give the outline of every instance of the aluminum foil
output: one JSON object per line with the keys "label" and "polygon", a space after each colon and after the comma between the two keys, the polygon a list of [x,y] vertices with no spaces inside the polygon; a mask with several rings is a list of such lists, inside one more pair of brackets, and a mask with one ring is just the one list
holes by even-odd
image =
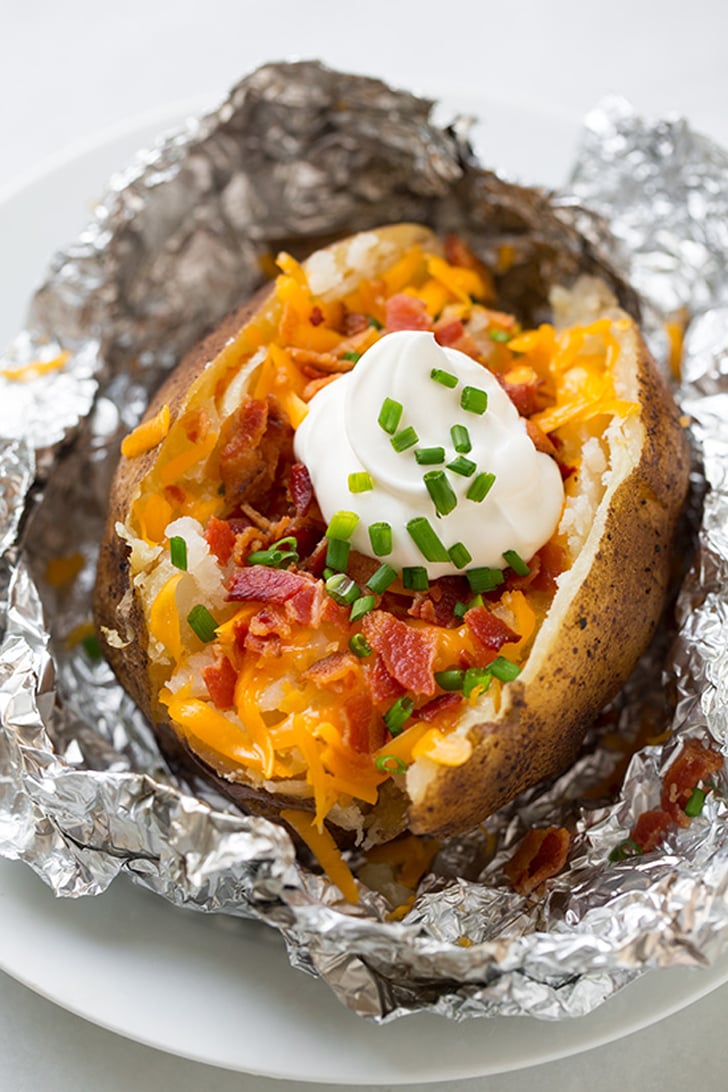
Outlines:
{"label": "aluminum foil", "polygon": [[[31,306],[27,327],[0,362],[4,372],[71,350],[64,367],[0,380],[0,592],[3,608],[0,689],[0,853],[27,862],[60,896],[99,894],[122,872],[180,906],[260,919],[281,932],[294,966],[321,977],[345,1005],[380,1022],[425,1008],[452,1018],[504,1014],[557,1018],[584,1014],[649,967],[711,961],[728,943],[728,822],[720,785],[688,828],[670,833],[661,851],[613,864],[607,857],[643,810],[659,800],[661,775],[688,736],[728,746],[728,156],[680,121],[646,122],[621,100],[606,101],[589,116],[570,191],[553,206],[540,193],[506,186],[475,163],[461,124],[440,130],[429,121],[430,103],[375,81],[305,63],[268,65],[240,82],[220,109],[167,139],[115,179],[86,232],[54,261]],[[699,549],[679,595],[677,640],[663,634],[609,713],[611,733],[595,729],[575,766],[555,782],[530,791],[479,829],[442,847],[404,920],[392,922],[384,897],[364,889],[359,906],[346,905],[330,882],[298,860],[286,831],[263,819],[244,816],[199,787],[180,784],[167,770],[147,725],[103,664],[86,649],[94,561],[120,436],[137,421],[154,386],[190,344],[255,286],[262,254],[400,218],[425,220],[441,228],[466,228],[485,253],[507,240],[517,258],[501,289],[535,320],[544,309],[547,283],[586,268],[607,276],[633,312],[639,306],[614,267],[640,287],[658,351],[666,313],[690,315],[680,396],[696,445],[693,514]],[[554,822],[576,831],[566,868],[537,897],[517,895],[503,878],[502,865],[527,828]],[[629,761],[621,790],[609,801],[583,802],[595,785],[616,775],[646,716],[657,735],[673,721],[668,744],[643,746]],[[614,728],[627,743],[614,751]]]}

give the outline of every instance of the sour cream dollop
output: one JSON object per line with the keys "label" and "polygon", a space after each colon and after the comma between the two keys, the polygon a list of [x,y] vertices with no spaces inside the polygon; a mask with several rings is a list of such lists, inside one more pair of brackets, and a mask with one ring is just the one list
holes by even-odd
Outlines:
{"label": "sour cream dollop", "polygon": [[[352,371],[323,388],[309,403],[308,414],[295,433],[295,456],[307,466],[317,499],[327,523],[340,510],[353,511],[360,517],[351,539],[353,549],[374,557],[369,535],[371,524],[385,522],[392,526],[392,552],[381,559],[397,569],[423,565],[431,580],[462,571],[453,562],[427,561],[406,527],[413,518],[426,517],[446,549],[462,543],[473,559],[464,567],[506,568],[505,551],[515,551],[526,562],[554,533],[561,515],[565,493],[559,469],[552,458],[536,450],[514,405],[491,373],[464,353],[440,346],[430,332],[401,331],[385,335],[363,354]],[[396,432],[413,427],[419,440],[404,451],[395,451],[391,435],[377,423],[385,398],[402,404],[402,412]],[[440,516],[424,482],[425,472],[442,469],[458,501],[452,511]],[[457,457],[451,430],[455,424],[466,427],[472,447],[464,457],[477,465],[469,477],[447,468]],[[466,386],[487,392],[487,408],[481,414],[464,409],[460,402]],[[495,480],[482,502],[469,499],[466,494],[479,473],[494,474]],[[437,465],[420,465],[414,453],[420,448],[444,447],[444,461]],[[349,475],[368,473],[374,488],[364,492],[350,492]],[[457,384],[449,388],[431,377],[434,369],[454,375]]]}

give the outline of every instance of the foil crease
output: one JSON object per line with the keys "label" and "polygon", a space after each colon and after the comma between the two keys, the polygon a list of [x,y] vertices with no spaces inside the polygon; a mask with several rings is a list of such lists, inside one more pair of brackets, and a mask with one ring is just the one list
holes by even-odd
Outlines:
{"label": "foil crease", "polygon": [[[661,775],[689,736],[728,749],[728,155],[679,120],[645,121],[624,100],[608,99],[589,115],[569,191],[553,202],[539,191],[507,186],[475,162],[461,122],[441,130],[430,121],[430,103],[380,83],[307,63],[267,65],[242,81],[218,110],[168,137],[116,178],[86,231],[55,259],[29,310],[28,325],[2,358],[3,371],[51,358],[61,345],[72,357],[58,372],[5,384],[0,413],[0,591],[4,624],[0,654],[0,854],[25,861],[61,896],[101,893],[121,872],[180,906],[262,920],[281,932],[293,966],[322,978],[341,1001],[360,1015],[382,1022],[424,1009],[452,1018],[515,1014],[554,1019],[587,1013],[640,973],[654,967],[708,962],[724,950],[728,933],[728,831],[724,779],[690,827],[670,833],[660,851],[612,864],[607,857],[643,810],[659,801]],[[615,772],[619,758],[595,729],[574,767],[554,782],[531,790],[476,831],[443,845],[404,920],[391,921],[383,897],[365,889],[359,906],[345,904],[333,884],[298,860],[286,831],[265,819],[243,816],[199,786],[180,784],[165,767],[148,726],[104,665],[86,651],[94,561],[120,438],[138,419],[160,378],[217,319],[257,287],[261,259],[282,244],[307,248],[333,234],[402,219],[424,220],[441,229],[463,229],[486,256],[507,241],[516,258],[500,286],[503,301],[520,300],[524,317],[536,321],[545,309],[547,284],[585,270],[605,275],[633,314],[641,307],[623,277],[636,283],[659,351],[666,316],[689,317],[680,399],[694,436],[697,555],[678,596],[678,637],[656,642],[611,712],[612,722],[628,739],[647,709],[666,728],[665,681],[677,693],[669,742],[645,746],[632,757],[617,797],[585,804],[586,791]],[[538,896],[520,896],[504,881],[502,865],[531,825],[567,824],[576,831],[567,866]],[[76,571],[67,582],[52,576],[58,558]]]}

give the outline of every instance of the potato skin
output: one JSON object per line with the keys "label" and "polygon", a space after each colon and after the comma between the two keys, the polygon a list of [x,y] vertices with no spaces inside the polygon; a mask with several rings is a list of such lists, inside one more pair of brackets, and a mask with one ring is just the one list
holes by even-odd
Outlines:
{"label": "potato skin", "polygon": [[408,815],[413,832],[446,835],[465,831],[539,781],[562,772],[575,759],[585,732],[602,708],[619,691],[655,633],[663,611],[671,571],[673,542],[689,479],[689,449],[672,397],[641,337],[637,336],[638,385],[645,439],[638,463],[614,494],[599,541],[595,544],[588,572],[560,621],[557,639],[542,658],[537,675],[526,684],[517,680],[506,689],[510,699],[498,720],[473,727],[468,735],[474,746],[472,757],[460,768],[440,768]]}

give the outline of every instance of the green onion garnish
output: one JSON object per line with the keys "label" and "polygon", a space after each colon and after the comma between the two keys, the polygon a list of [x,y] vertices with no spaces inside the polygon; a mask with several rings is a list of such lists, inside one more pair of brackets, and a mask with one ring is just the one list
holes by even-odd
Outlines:
{"label": "green onion garnish", "polygon": [[209,643],[215,639],[218,624],[208,609],[202,604],[198,604],[192,608],[187,617],[187,621],[191,628],[200,640],[204,643]]}
{"label": "green onion garnish", "polygon": [[355,363],[357,363],[361,358],[362,354],[355,352],[346,352],[342,354],[341,359]]}
{"label": "green onion garnish", "polygon": [[488,669],[495,678],[504,683],[512,681],[521,673],[521,668],[503,656],[499,656],[488,665]]}
{"label": "green onion garnish", "polygon": [[501,569],[482,567],[469,569],[465,574],[470,585],[471,589],[474,593],[488,592],[493,590],[505,581]]}
{"label": "green onion garnish", "polygon": [[510,341],[513,335],[507,331],[498,329],[493,329],[488,331],[490,338],[494,341],[504,343]]}
{"label": "green onion garnish", "polygon": [[335,513],[330,521],[325,534],[327,538],[332,538],[345,540],[350,538],[355,528],[359,521],[359,517],[356,513],[344,510],[340,510]]}
{"label": "green onion garnish", "polygon": [[385,724],[393,736],[400,734],[406,722],[412,714],[414,707],[413,701],[404,695],[396,701],[387,711],[384,715],[383,719]]}
{"label": "green onion garnish", "polygon": [[406,528],[411,537],[426,560],[432,563],[446,562],[450,560],[447,550],[439,538],[426,517],[415,517],[406,523]]}
{"label": "green onion garnish", "polygon": [[180,536],[173,536],[170,540],[170,558],[172,565],[181,570],[187,571],[187,550],[186,541]]}
{"label": "green onion garnish", "polygon": [[338,572],[345,572],[347,567],[351,546],[349,542],[340,539],[330,538],[327,543],[326,562],[326,567]]}
{"label": "green onion garnish", "polygon": [[609,861],[619,861],[642,854],[642,849],[633,839],[627,839],[614,848],[609,855]]}
{"label": "green onion garnish", "polygon": [[335,574],[335,570],[331,569],[332,568],[324,567],[322,574],[324,581],[328,580],[332,576]]}
{"label": "green onion garnish", "polygon": [[325,587],[326,591],[333,600],[341,605],[347,606],[353,604],[360,595],[360,587],[349,577],[343,573],[337,573],[327,579],[325,583]]}
{"label": "green onion garnish", "polygon": [[419,591],[427,591],[429,587],[428,577],[426,568],[421,566],[412,566],[410,567],[404,567],[402,571],[402,581],[404,589]]}
{"label": "green onion garnish", "polygon": [[375,761],[375,765],[378,770],[390,774],[404,774],[407,769],[407,765],[401,758],[391,755],[381,755]]}
{"label": "green onion garnish", "polygon": [[457,386],[458,380],[456,376],[444,370],[435,368],[431,371],[430,376],[434,381],[446,387],[451,389]]}
{"label": "green onion garnish", "polygon": [[356,599],[352,606],[350,613],[350,621],[354,622],[358,620],[374,608],[376,603],[376,599],[374,595],[364,595]]}
{"label": "green onion garnish", "polygon": [[461,690],[462,688],[465,676],[465,670],[455,668],[451,668],[443,671],[434,673],[434,677],[436,682],[443,690],[452,692]]}
{"label": "green onion garnish", "polygon": [[462,620],[467,612],[477,606],[483,606],[484,604],[483,598],[481,594],[476,594],[467,602],[457,601],[453,609],[454,615]]}
{"label": "green onion garnish", "polygon": [[468,430],[464,425],[456,424],[451,427],[450,431],[455,451],[459,453],[466,454],[471,451],[472,446]]}
{"label": "green onion garnish", "polygon": [[509,550],[504,552],[502,556],[507,563],[514,571],[518,575],[524,577],[530,575],[530,569],[526,563],[515,550]]}
{"label": "green onion garnish", "polygon": [[372,654],[372,649],[362,633],[356,633],[349,639],[349,648],[358,658],[364,658]]}
{"label": "green onion garnish", "polygon": [[348,479],[348,488],[351,493],[356,494],[373,490],[374,484],[370,474],[366,472],[357,472],[349,474]]}
{"label": "green onion garnish", "polygon": [[396,580],[397,576],[396,570],[385,562],[381,564],[374,574],[366,581],[366,587],[376,594],[381,594]]}
{"label": "green onion garnish", "polygon": [[446,515],[457,506],[457,497],[448,480],[443,470],[435,470],[426,472],[423,477],[424,483],[439,515]]}
{"label": "green onion garnish", "polygon": [[492,677],[489,668],[468,668],[465,672],[463,683],[463,695],[467,698],[471,696],[475,690],[479,688],[483,692],[487,691]]}
{"label": "green onion garnish", "polygon": [[247,558],[248,563],[252,565],[262,565],[273,568],[281,569],[286,568],[289,564],[299,562],[299,556],[296,550],[282,550],[272,547],[266,550],[254,551]]}
{"label": "green onion garnish", "polygon": [[396,431],[403,412],[403,407],[401,403],[389,398],[385,398],[380,411],[378,419],[378,423],[383,430],[392,436]]}
{"label": "green onion garnish", "polygon": [[102,654],[100,644],[96,634],[89,634],[81,640],[81,644],[88,659],[92,662],[99,662],[102,658]]}
{"label": "green onion garnish", "polygon": [[476,476],[467,491],[466,497],[472,501],[480,502],[485,498],[492,487],[496,479],[494,474],[486,472],[482,472]]}
{"label": "green onion garnish", "polygon": [[472,556],[464,544],[459,542],[453,545],[448,551],[450,559],[455,566],[459,569],[463,568],[472,561]]}
{"label": "green onion garnish", "polygon": [[477,464],[463,455],[459,455],[453,460],[447,464],[447,468],[453,472],[466,477],[472,476],[477,468]]}
{"label": "green onion garnish", "polygon": [[460,405],[465,410],[480,415],[484,413],[487,408],[488,402],[488,396],[486,392],[480,388],[465,386],[461,394]]}
{"label": "green onion garnish", "polygon": [[370,326],[378,330],[383,330],[383,324],[377,319],[374,316],[368,315],[369,326]]}
{"label": "green onion garnish", "polygon": [[385,556],[391,552],[392,548],[392,530],[390,525],[385,522],[377,522],[369,525],[369,537],[373,552],[378,557]]}
{"label": "green onion garnish", "polygon": [[443,447],[431,447],[429,448],[419,448],[414,452],[416,461],[419,465],[434,465],[443,463],[445,459],[445,451]]}
{"label": "green onion garnish", "polygon": [[412,426],[408,427],[396,433],[391,439],[391,443],[394,450],[400,453],[408,449],[418,443],[419,439],[418,434]]}
{"label": "green onion garnish", "polygon": [[701,814],[704,805],[706,794],[705,792],[696,786],[693,790],[688,800],[684,810],[686,815],[691,818],[696,817]]}

